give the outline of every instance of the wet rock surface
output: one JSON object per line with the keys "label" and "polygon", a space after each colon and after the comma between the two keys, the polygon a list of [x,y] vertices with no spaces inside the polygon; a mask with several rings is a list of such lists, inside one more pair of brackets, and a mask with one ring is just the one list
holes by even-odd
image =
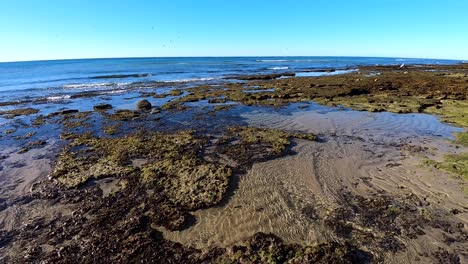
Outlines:
{"label": "wet rock surface", "polygon": [[138,110],[150,110],[152,106],[151,103],[147,100],[142,100],[138,102],[136,106]]}
{"label": "wet rock surface", "polygon": [[[353,109],[377,112],[384,111],[399,113],[419,113],[423,112],[439,114],[448,121],[464,126],[468,125],[466,100],[468,96],[467,80],[468,67],[464,64],[445,66],[407,66],[403,68],[388,66],[374,66],[362,67],[357,71],[339,75],[312,77],[297,77],[276,79],[282,76],[288,76],[282,74],[239,77],[234,78],[251,81],[246,83],[239,83],[225,84],[223,90],[216,86],[202,85],[187,89],[187,94],[168,103],[165,108],[175,108],[185,103],[208,99],[222,98],[248,105],[266,105],[279,106],[294,102],[313,100],[320,103],[333,106],[342,105]],[[253,89],[257,91],[254,94],[248,91]],[[381,74],[377,75],[370,74],[377,71]]]}
{"label": "wet rock surface", "polygon": [[9,119],[19,116],[26,115],[30,115],[38,113],[39,111],[38,109],[30,108],[25,108],[21,109],[16,109],[10,110],[0,111],[0,116],[4,116],[6,118],[11,118]]}
{"label": "wet rock surface", "polygon": [[98,104],[93,107],[93,109],[97,111],[102,110],[108,110],[113,108],[111,104],[107,104],[103,103],[102,104]]}

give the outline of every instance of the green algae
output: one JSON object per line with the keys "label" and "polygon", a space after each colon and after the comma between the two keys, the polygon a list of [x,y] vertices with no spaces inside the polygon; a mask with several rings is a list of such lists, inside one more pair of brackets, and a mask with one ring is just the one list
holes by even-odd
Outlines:
{"label": "green algae", "polygon": [[248,144],[252,144],[267,143],[272,148],[275,153],[282,153],[286,147],[290,145],[290,139],[293,138],[304,139],[314,141],[318,138],[314,134],[304,133],[293,133],[280,130],[270,129],[264,129],[252,127],[231,127],[227,129],[229,132],[238,136],[242,139],[243,143]]}
{"label": "green algae", "polygon": [[[438,107],[433,107],[426,109],[426,112],[440,116],[442,121],[448,122],[463,127],[468,127],[468,101],[464,100],[441,100],[442,104]],[[468,153],[460,153],[456,154],[445,155],[444,160],[440,162],[428,159],[424,161],[425,164],[461,177],[468,181]],[[456,139],[452,142],[454,143],[468,148],[468,132],[455,133]]]}
{"label": "green algae", "polygon": [[85,157],[77,157],[71,153],[65,153],[61,154],[52,174],[53,177],[66,187],[70,188],[77,187],[85,183],[91,179],[97,179],[107,177],[120,177],[133,172],[133,168],[119,165],[114,161],[105,157],[100,159]]}
{"label": "green algae", "polygon": [[60,121],[64,128],[71,129],[79,128],[88,127],[92,126],[87,122],[91,120],[91,112],[77,112],[79,113],[74,113],[65,115],[62,117]]}
{"label": "green algae", "polygon": [[119,131],[120,125],[121,124],[114,124],[116,125],[112,125],[104,126],[103,129],[104,132],[109,135],[114,135]]}
{"label": "green algae", "polygon": [[211,206],[220,202],[223,198],[228,185],[229,179],[232,173],[231,169],[223,165],[208,163],[192,157],[183,156],[176,160],[168,159],[157,161],[143,168],[142,176],[145,183],[157,183],[157,185],[162,186],[164,191],[174,203],[190,210]]}
{"label": "green algae", "polygon": [[[72,139],[70,146],[73,148],[80,147],[77,151],[69,150],[64,151],[59,157],[53,177],[58,179],[64,185],[68,187],[76,187],[85,183],[92,178],[115,177],[121,177],[133,172],[137,169],[130,164],[133,159],[143,158],[152,161],[143,166],[142,182],[149,183],[149,169],[145,169],[145,166],[153,168],[157,166],[167,169],[167,175],[180,176],[182,181],[187,179],[182,177],[197,176],[192,172],[210,172],[210,170],[202,170],[214,166],[214,165],[201,164],[203,163],[197,156],[202,140],[194,137],[189,130],[174,134],[163,134],[155,133],[150,136],[136,135],[128,136],[121,138],[96,138],[89,133],[78,135],[71,134],[63,135],[63,139]],[[184,173],[177,174],[168,164],[180,163],[183,160],[190,160],[195,163],[199,162],[200,166],[196,167],[196,165],[190,173],[190,167],[193,163],[186,164]],[[194,179],[199,180],[208,175],[201,175]],[[224,188],[222,185],[215,188]]]}
{"label": "green algae", "polygon": [[31,124],[35,126],[40,126],[44,124],[45,124],[46,120],[46,118],[42,115],[39,116],[32,121]]}
{"label": "green algae", "polygon": [[463,146],[468,147],[468,132],[463,132],[455,134],[456,138],[457,139],[453,142],[456,144],[462,145]]}
{"label": "green algae", "polygon": [[213,107],[213,111],[211,112],[226,111],[231,109],[235,106],[233,105],[217,105]]}
{"label": "green algae", "polygon": [[183,91],[178,89],[174,89],[176,90],[171,90],[169,93],[170,96],[178,96],[183,94]]}
{"label": "green algae", "polygon": [[206,97],[205,95],[191,93],[187,95],[182,97],[177,98],[168,102],[162,106],[162,109],[168,110],[169,109],[183,109],[183,104],[187,102],[194,102],[205,99]]}
{"label": "green algae", "polygon": [[118,110],[111,114],[106,115],[106,118],[111,120],[122,121],[128,121],[133,120],[142,116],[140,112],[131,110],[121,109],[122,110]]}
{"label": "green algae", "polygon": [[369,96],[369,95],[361,96],[346,96],[334,97],[329,99],[325,98],[318,98],[313,99],[319,103],[331,106],[336,106],[341,105],[359,111],[381,112],[383,111],[397,113],[422,113],[428,106],[438,105],[438,102],[431,99],[427,99],[410,96],[402,97],[404,96],[389,96],[384,94],[384,95]]}
{"label": "green algae", "polygon": [[441,105],[437,107],[432,107],[428,108],[425,112],[432,114],[437,114],[435,115],[441,116],[441,120],[447,122],[453,123],[463,127],[468,127],[468,100],[441,100]]}
{"label": "green algae", "polygon": [[269,92],[247,93],[244,92],[244,86],[240,84],[226,84],[225,87],[221,88],[215,86],[203,85],[192,88],[186,89],[188,93],[185,96],[179,97],[163,105],[163,109],[180,109],[183,104],[189,102],[194,102],[208,99],[208,103],[224,103],[230,101],[240,102],[246,105],[253,105],[257,104],[264,105],[281,105],[285,103],[274,99],[276,94]]}
{"label": "green algae", "polygon": [[444,156],[444,161],[440,162],[428,159],[424,161],[425,164],[436,168],[453,174],[462,177],[466,181],[468,181],[468,153],[462,153],[458,154],[452,154]]}

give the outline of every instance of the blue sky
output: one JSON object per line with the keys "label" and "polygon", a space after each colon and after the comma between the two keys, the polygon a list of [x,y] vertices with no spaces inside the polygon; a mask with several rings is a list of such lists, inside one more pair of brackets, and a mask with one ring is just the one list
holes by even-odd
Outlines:
{"label": "blue sky", "polygon": [[79,58],[116,57],[199,56],[291,56],[295,55],[314,56],[375,56],[468,59],[468,0],[412,0],[353,0],[311,0],[307,1],[243,0],[228,1],[212,0],[184,1],[178,0],[0,0],[0,61]]}

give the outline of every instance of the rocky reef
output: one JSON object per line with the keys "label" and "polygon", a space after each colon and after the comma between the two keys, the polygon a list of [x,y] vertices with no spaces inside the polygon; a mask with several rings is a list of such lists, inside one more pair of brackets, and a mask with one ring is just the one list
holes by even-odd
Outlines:
{"label": "rocky reef", "polygon": [[[15,262],[41,260],[66,263],[77,258],[88,261],[105,258],[110,262],[148,260],[195,263],[218,260],[234,262],[240,259],[240,252],[245,252],[245,259],[284,258],[282,251],[303,250],[299,247],[286,246],[277,238],[271,235],[260,235],[248,242],[257,245],[252,249],[235,248],[234,254],[224,249],[213,249],[209,254],[165,240],[154,227],[160,226],[172,230],[179,230],[191,225],[194,219],[189,212],[219,204],[226,196],[232,174],[243,172],[256,161],[269,159],[287,154],[286,148],[293,138],[316,140],[314,135],[248,127],[233,127],[218,135],[198,134],[194,131],[179,131],[175,133],[138,133],[121,137],[96,137],[90,132],[79,134],[68,134],[61,137],[70,141],[59,156],[48,181],[35,185],[31,195],[35,199],[75,205],[72,215],[56,216],[52,219],[42,219],[29,226],[3,234],[2,246],[12,245],[12,253],[8,261]],[[307,258],[322,254],[330,254],[342,246],[344,255],[328,256],[345,260],[352,257],[352,249],[343,245],[333,244],[320,246],[308,253],[302,253]],[[262,243],[270,243],[279,248],[285,248],[280,252],[269,252],[270,256],[257,255],[267,249],[254,248]],[[113,190],[104,195],[99,182],[104,179],[114,182]],[[42,249],[46,244],[55,246],[53,251],[46,251]],[[228,154],[229,158],[222,158]]]}
{"label": "rocky reef", "polygon": [[[109,103],[94,104],[94,111],[80,112],[74,109],[64,109],[48,114],[33,116],[30,125],[35,128],[57,125],[50,132],[60,131],[60,150],[55,158],[48,178],[33,184],[29,192],[12,201],[0,198],[0,211],[19,205],[37,210],[54,208],[54,213],[31,216],[20,228],[11,229],[3,228],[0,232],[0,247],[9,251],[3,260],[12,263],[69,263],[79,261],[85,263],[126,263],[130,262],[175,263],[371,263],[388,261],[388,255],[404,251],[407,241],[420,238],[429,230],[435,230],[443,235],[445,244],[466,243],[468,237],[463,223],[446,217],[447,213],[455,215],[461,211],[444,211],[431,205],[424,197],[411,194],[392,196],[382,190],[364,196],[343,187],[334,198],[338,202],[332,206],[323,202],[320,213],[312,206],[302,208],[303,214],[327,231],[327,242],[312,244],[289,244],[273,234],[257,233],[239,245],[199,249],[167,240],[161,230],[177,231],[186,230],[197,223],[195,211],[219,206],[228,200],[236,187],[235,179],[249,171],[254,164],[295,154],[292,148],[296,143],[319,140],[314,134],[239,125],[205,126],[207,119],[239,106],[281,107],[292,103],[313,101],[323,104],[373,112],[387,111],[397,113],[425,113],[438,115],[444,121],[468,128],[468,64],[443,66],[368,66],[345,74],[315,77],[294,77],[293,73],[239,76],[229,77],[237,81],[212,85],[206,84],[193,87],[178,86],[162,93],[142,92],[140,97],[165,99],[164,105],[154,105],[147,99],[139,98],[134,110],[113,108]],[[468,156],[466,152],[445,155],[444,160],[425,160],[425,165],[468,179]],[[18,127],[5,130],[5,137],[25,141],[19,155],[48,144],[33,131],[16,135]],[[194,114],[192,121],[201,119],[200,130],[192,129],[182,120],[167,118],[168,113],[189,111],[190,103],[204,101],[205,109]],[[458,255],[442,248],[429,257],[440,263],[461,263]],[[0,111],[0,116],[11,118],[38,114],[40,110],[31,108]],[[461,132],[452,144],[468,147],[468,132]],[[114,78],[147,77],[147,75],[123,75],[97,76],[93,78]]]}

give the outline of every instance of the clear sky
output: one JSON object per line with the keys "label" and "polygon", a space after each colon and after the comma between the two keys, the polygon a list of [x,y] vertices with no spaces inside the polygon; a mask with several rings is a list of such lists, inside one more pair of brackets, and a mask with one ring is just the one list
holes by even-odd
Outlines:
{"label": "clear sky", "polygon": [[366,56],[468,59],[468,0],[311,0],[305,1],[245,0],[35,0],[0,0],[0,61],[78,58],[122,57],[195,56],[287,56],[291,55],[318,56]]}

